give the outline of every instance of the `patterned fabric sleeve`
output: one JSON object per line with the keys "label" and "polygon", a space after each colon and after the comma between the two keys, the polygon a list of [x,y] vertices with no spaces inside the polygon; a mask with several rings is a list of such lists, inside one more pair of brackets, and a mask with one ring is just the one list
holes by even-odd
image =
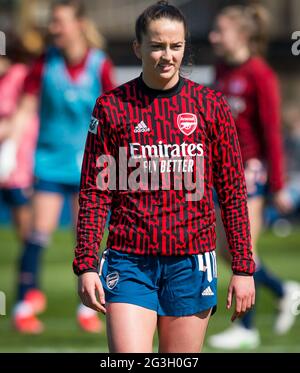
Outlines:
{"label": "patterned fabric sleeve", "polygon": [[281,106],[280,99],[280,91],[278,79],[271,69],[262,69],[257,71],[256,78],[257,96],[262,137],[266,154],[268,164],[269,184],[271,192],[276,192],[283,188],[285,176],[284,163],[284,154],[281,130],[281,119],[280,110]]}
{"label": "patterned fabric sleeve", "polygon": [[222,96],[216,109],[216,130],[217,136],[212,144],[213,170],[214,184],[218,197],[221,210],[222,219],[226,233],[230,251],[232,256],[232,269],[235,274],[241,274],[252,275],[255,270],[255,264],[252,258],[252,254],[249,219],[248,215],[246,187],[243,167],[239,144],[236,129],[229,106],[223,96]]}
{"label": "patterned fabric sleeve", "polygon": [[73,269],[75,274],[79,275],[85,272],[97,272],[99,259],[98,253],[100,244],[102,239],[108,214],[112,201],[113,192],[107,188],[98,188],[102,181],[105,185],[105,176],[101,173],[106,165],[104,162],[104,168],[99,166],[99,156],[114,156],[114,145],[110,127],[105,118],[104,110],[98,98],[94,109],[85,146],[85,152],[82,166],[79,202],[80,207],[79,211],[77,227],[77,244],[75,250],[75,258],[73,262]]}

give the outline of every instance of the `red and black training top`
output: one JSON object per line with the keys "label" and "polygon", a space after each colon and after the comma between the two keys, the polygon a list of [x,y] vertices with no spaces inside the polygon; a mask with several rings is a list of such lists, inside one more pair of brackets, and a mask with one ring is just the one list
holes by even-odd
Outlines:
{"label": "red and black training top", "polygon": [[[217,192],[232,259],[233,273],[253,274],[255,267],[252,254],[243,165],[235,126],[228,104],[221,94],[187,79],[181,78],[176,86],[168,90],[158,91],[147,87],[141,76],[99,97],[96,103],[86,143],[81,179],[79,219],[77,229],[77,243],[73,268],[77,275],[90,271],[97,272],[99,259],[98,252],[109,210],[111,210],[107,247],[124,252],[142,255],[191,255],[214,250],[216,245],[215,216],[213,197],[213,186]],[[183,188],[178,187],[179,181],[185,178],[189,171],[194,180],[200,180],[192,198],[186,198],[193,193],[191,184],[183,182]],[[102,186],[110,180],[117,169],[116,188]],[[159,173],[159,183],[150,184],[155,168]],[[101,162],[99,156],[107,155],[107,162]],[[132,180],[140,181],[140,187],[136,188]],[[137,177],[135,171],[140,167],[141,174]],[[140,159],[133,168],[131,161]],[[124,183],[124,169],[128,174]],[[108,156],[114,156],[115,163]]]}
{"label": "red and black training top", "polygon": [[268,173],[268,182],[271,192],[275,192],[283,188],[285,175],[284,166],[283,144],[281,135],[280,92],[278,80],[276,75],[269,65],[260,57],[252,57],[244,63],[240,65],[234,65],[218,64],[216,71],[216,88],[224,93],[231,107],[237,129],[242,156],[244,163],[251,158],[257,158],[266,162]]}

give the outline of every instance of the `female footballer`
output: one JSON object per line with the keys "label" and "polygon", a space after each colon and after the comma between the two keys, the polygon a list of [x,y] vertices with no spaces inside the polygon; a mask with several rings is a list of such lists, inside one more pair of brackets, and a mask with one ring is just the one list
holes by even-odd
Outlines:
{"label": "female footballer", "polygon": [[[216,308],[217,276],[215,249],[215,215],[212,190],[214,184],[219,197],[231,251],[233,275],[229,286],[227,304],[228,309],[235,302],[232,320],[240,316],[254,304],[255,291],[253,277],[255,266],[252,256],[245,181],[236,131],[229,107],[222,95],[182,77],[180,73],[188,32],[186,21],[180,10],[163,0],[145,9],[136,22],[135,53],[142,63],[142,75],[98,98],[94,110],[87,139],[82,170],[77,238],[73,268],[78,277],[78,291],[84,304],[106,314],[109,352],[152,352],[153,337],[157,326],[159,335],[159,352],[197,352],[201,350],[209,318]],[[107,248],[99,261],[98,252],[109,208],[111,212]]]}
{"label": "female footballer", "polygon": [[[283,158],[282,142],[280,128],[280,93],[277,78],[273,70],[261,56],[266,46],[268,15],[267,11],[260,6],[232,6],[223,9],[216,18],[215,28],[210,35],[210,40],[220,61],[216,69],[216,87],[226,95],[235,120],[244,165],[248,196],[248,203],[252,242],[257,267],[254,276],[256,287],[265,286],[271,290],[279,300],[279,312],[275,324],[275,331],[279,334],[287,333],[296,318],[291,311],[292,293],[300,289],[299,284],[292,282],[283,282],[268,270],[257,254],[257,243],[263,224],[263,209],[267,192],[272,193],[275,204],[284,213],[287,209],[286,197],[283,191],[284,183]],[[209,338],[209,343],[214,347],[230,349],[242,347],[256,347],[260,341],[259,334],[253,323],[253,309],[241,319],[241,323],[233,326],[224,332]],[[227,240],[220,221],[220,247],[223,254],[228,259],[226,252]]]}
{"label": "female footballer", "polygon": [[24,140],[17,149],[16,145],[10,139],[10,135],[13,130],[10,119],[17,108],[23,85],[28,73],[27,60],[28,53],[24,47],[21,38],[16,33],[9,30],[6,34],[6,55],[0,57],[0,194],[3,200],[11,210],[13,219],[14,226],[18,238],[22,244],[28,235],[31,212],[30,203],[30,198],[32,193],[34,152],[38,130],[37,114],[27,123],[23,135]]}
{"label": "female footballer", "polygon": [[[78,212],[78,196],[81,166],[88,121],[96,97],[102,92],[113,88],[112,65],[110,61],[101,49],[101,37],[86,15],[85,9],[81,0],[59,0],[54,3],[49,29],[53,44],[36,62],[25,83],[24,93],[17,112],[13,120],[16,129],[13,141],[22,142],[23,122],[39,111],[40,126],[35,159],[35,177],[34,194],[32,202],[33,216],[31,223],[31,231],[25,243],[19,265],[17,301],[14,311],[14,324],[17,330],[24,333],[40,333],[43,329],[43,324],[35,315],[45,309],[45,296],[40,290],[39,276],[42,255],[49,242],[50,238],[58,223],[65,195],[71,197],[75,225]],[[81,304],[78,310],[77,320],[82,329],[91,332],[99,332],[102,326],[95,312]]]}

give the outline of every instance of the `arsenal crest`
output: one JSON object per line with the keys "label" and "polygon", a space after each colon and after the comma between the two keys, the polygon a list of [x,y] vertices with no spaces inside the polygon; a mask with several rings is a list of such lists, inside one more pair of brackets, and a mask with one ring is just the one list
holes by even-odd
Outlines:
{"label": "arsenal crest", "polygon": [[195,130],[197,126],[197,118],[195,114],[191,113],[182,113],[178,115],[177,119],[177,123],[178,127],[182,133],[188,136],[192,134]]}

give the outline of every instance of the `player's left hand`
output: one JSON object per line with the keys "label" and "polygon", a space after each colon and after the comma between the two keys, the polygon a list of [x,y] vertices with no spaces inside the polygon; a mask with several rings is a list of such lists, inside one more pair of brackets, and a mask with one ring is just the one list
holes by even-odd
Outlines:
{"label": "player's left hand", "polygon": [[227,309],[231,308],[234,297],[235,299],[235,310],[231,318],[232,323],[236,318],[241,318],[247,311],[251,309],[255,302],[255,286],[253,276],[247,276],[233,275],[230,282],[228,290],[227,301]]}
{"label": "player's left hand", "polygon": [[282,214],[286,214],[290,213],[293,209],[294,208],[293,203],[286,189],[282,189],[274,193],[273,199],[274,203],[277,208]]}

